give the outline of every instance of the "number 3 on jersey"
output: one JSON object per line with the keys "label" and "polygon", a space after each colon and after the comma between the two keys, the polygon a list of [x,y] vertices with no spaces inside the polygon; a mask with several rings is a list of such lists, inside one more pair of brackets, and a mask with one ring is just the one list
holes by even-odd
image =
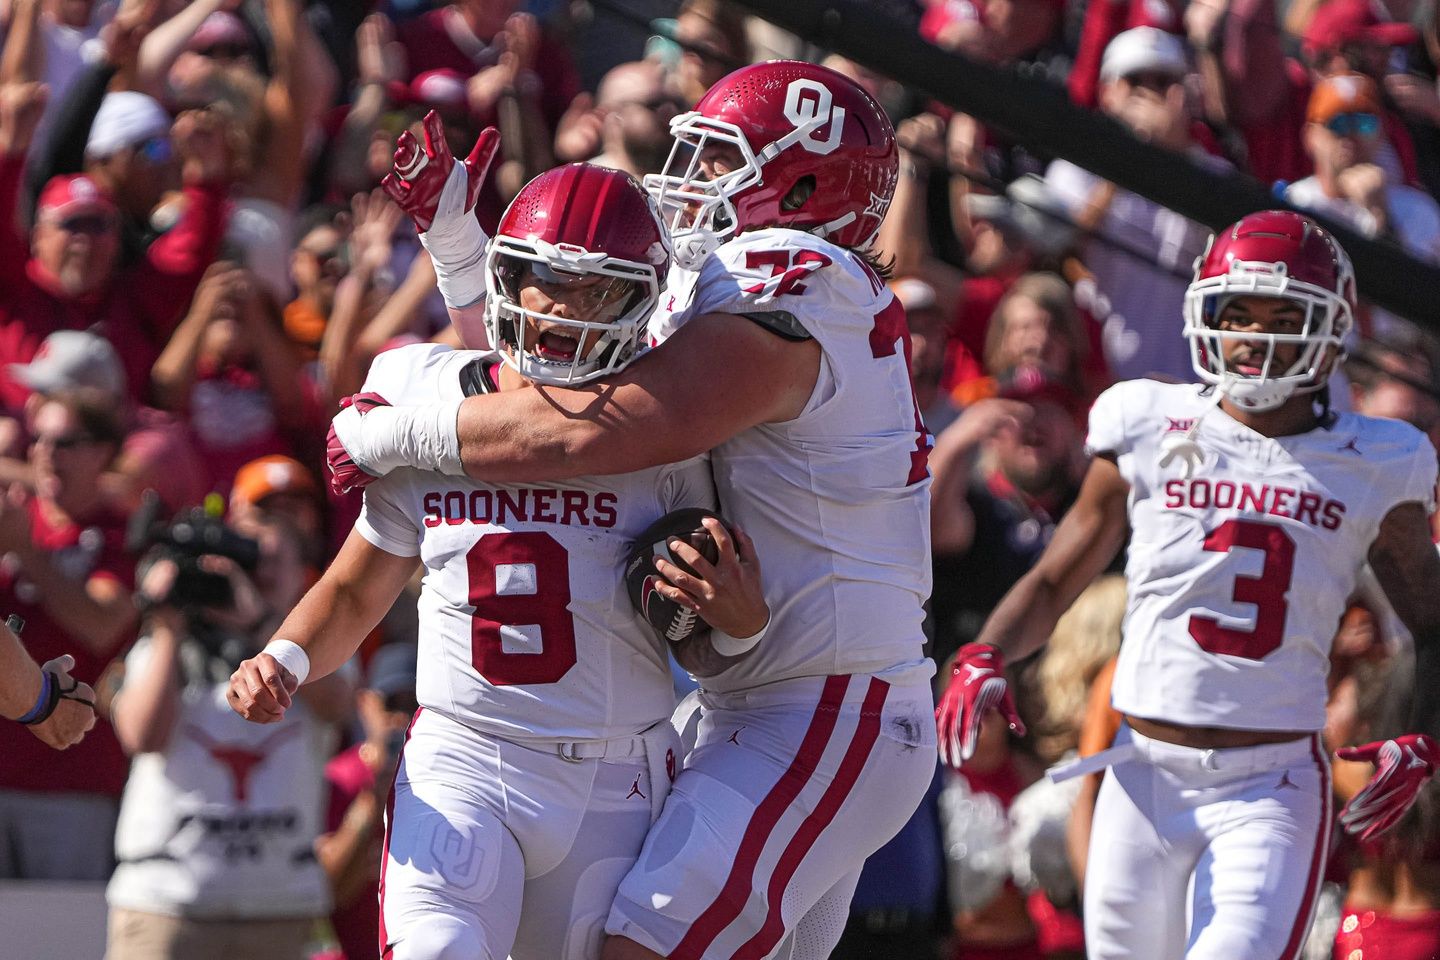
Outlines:
{"label": "number 3 on jersey", "polygon": [[[474,609],[471,624],[472,664],[485,680],[497,686],[555,683],[577,662],[574,618],[568,608],[570,601],[568,551],[548,533],[532,531],[493,533],[482,536],[466,554],[470,603]],[[502,629],[509,627],[512,636],[523,637],[515,643],[537,648],[523,651],[506,650]]]}
{"label": "number 3 on jersey", "polygon": [[1203,545],[1206,551],[1227,552],[1238,546],[1264,551],[1263,568],[1259,576],[1236,575],[1232,594],[1233,602],[1254,605],[1256,611],[1254,625],[1250,630],[1240,630],[1222,626],[1216,619],[1195,614],[1190,617],[1189,632],[1198,645],[1207,652],[1260,661],[1283,645],[1288,608],[1287,594],[1291,584],[1295,552],[1295,542],[1278,524],[1242,519],[1229,519],[1206,538]]}
{"label": "number 3 on jersey", "polygon": [[[892,299],[889,305],[875,316],[869,339],[873,358],[895,357],[898,345],[902,345],[908,384],[911,380],[911,345],[906,315],[898,299]],[[931,448],[930,436],[924,425],[922,415],[911,388],[910,393],[910,402],[914,415],[914,422],[917,433],[916,449],[911,453],[911,466],[906,482],[908,487],[928,477],[928,459]]]}

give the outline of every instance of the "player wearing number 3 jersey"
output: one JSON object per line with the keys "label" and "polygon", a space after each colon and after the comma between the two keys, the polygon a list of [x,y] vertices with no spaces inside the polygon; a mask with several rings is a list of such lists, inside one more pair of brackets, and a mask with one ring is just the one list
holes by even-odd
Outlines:
{"label": "player wearing number 3 jersey", "polygon": [[[334,426],[348,458],[370,473],[384,474],[396,460],[432,469],[455,469],[426,450],[457,448],[467,475],[492,481],[527,482],[634,470],[710,451],[722,513],[750,533],[763,560],[771,624],[749,659],[702,681],[699,735],[637,863],[622,884],[607,926],[606,958],[824,958],[839,938],[862,863],[907,821],[934,775],[933,664],[923,656],[922,605],[929,591],[927,438],[915,412],[907,369],[908,337],[902,309],[863,255],[888,207],[898,168],[893,128],[869,94],[835,72],[805,63],[777,62],[745,67],[722,80],[671,129],[683,143],[661,181],[650,186],[697,282],[660,298],[674,334],[601,388],[523,391],[469,399],[442,424],[437,409],[379,410],[376,421],[344,411]],[[477,308],[451,303],[457,320]]]}
{"label": "player wearing number 3 jersey", "polygon": [[[1112,386],[1091,409],[1088,445],[1095,456],[1079,497],[1037,565],[1005,596],[974,644],[962,649],[939,712],[944,751],[957,764],[967,758],[988,706],[1012,712],[999,660],[1028,656],[1044,643],[1059,616],[1114,555],[1129,532],[1128,605],[1112,703],[1126,718],[1113,748],[1080,767],[1108,767],[1095,810],[1085,886],[1086,955],[1097,960],[1290,960],[1300,954],[1320,885],[1331,828],[1329,765],[1319,733],[1324,723],[1330,644],[1360,568],[1368,560],[1417,639],[1422,675],[1433,676],[1440,635],[1440,565],[1430,541],[1427,515],[1434,507],[1437,455],[1425,436],[1405,423],[1330,412],[1323,390],[1352,322],[1356,296],[1350,266],[1340,246],[1312,221],[1288,211],[1254,214],[1216,234],[1185,299],[1185,330],[1203,386],[1135,381]],[[1366,818],[1403,809],[1430,772],[1423,759],[1400,777],[1383,770],[1352,814]],[[1415,722],[1434,733],[1437,697],[1422,690]]]}
{"label": "player wearing number 3 jersey", "polygon": [[[366,490],[363,513],[339,557],[278,633],[306,650],[316,677],[339,665],[395,598],[420,559],[426,572],[419,600],[418,711],[407,736],[388,807],[381,898],[380,954],[387,960],[596,960],[612,899],[669,790],[679,759],[679,740],[669,722],[674,699],[665,643],[632,611],[619,573],[635,536],[674,508],[715,505],[709,465],[697,458],[620,475],[545,483],[489,483],[409,469],[396,470]],[[483,322],[496,351],[452,350],[426,343],[377,356],[357,403],[372,412],[385,404],[458,403],[466,396],[504,393],[542,383],[568,387],[603,377],[633,360],[641,332],[662,285],[670,254],[652,203],[639,184],[623,173],[581,164],[554,169],[526,185],[506,213],[483,261],[490,293]],[[767,611],[757,582],[746,594],[748,622],[764,624]],[[246,689],[244,664],[231,690],[236,708],[258,720]],[[460,327],[465,343],[483,342],[479,329]]]}

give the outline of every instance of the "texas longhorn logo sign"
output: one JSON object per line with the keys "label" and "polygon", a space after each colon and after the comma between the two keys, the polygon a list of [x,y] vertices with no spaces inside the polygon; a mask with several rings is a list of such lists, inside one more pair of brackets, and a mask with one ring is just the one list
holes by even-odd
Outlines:
{"label": "texas longhorn logo sign", "polygon": [[[798,128],[808,127],[806,134],[799,142],[807,151],[823,155],[833,152],[840,144],[846,111],[841,107],[834,106],[831,92],[821,83],[808,79],[795,79],[788,87],[784,112],[787,119]],[[828,121],[829,127],[827,139],[816,139]]]}

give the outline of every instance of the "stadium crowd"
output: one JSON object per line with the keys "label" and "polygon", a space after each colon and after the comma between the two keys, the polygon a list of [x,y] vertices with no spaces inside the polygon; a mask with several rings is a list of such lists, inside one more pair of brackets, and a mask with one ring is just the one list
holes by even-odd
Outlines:
{"label": "stadium crowd", "polygon": [[[909,320],[915,393],[932,434],[934,588],[927,630],[937,664],[975,637],[997,601],[1035,562],[1080,489],[1088,405],[1118,379],[1193,379],[1180,306],[1207,228],[715,0],[455,0],[0,0],[0,612],[24,618],[21,641],[35,663],[73,656],[73,678],[95,688],[98,724],[63,754],[17,723],[0,723],[0,880],[109,881],[111,957],[249,956],[373,956],[384,799],[415,700],[415,584],[345,672],[304,688],[303,706],[274,727],[246,728],[220,696],[232,668],[262,646],[351,530],[360,496],[331,494],[323,477],[325,423],[383,350],[430,339],[456,344],[429,258],[380,186],[399,134],[436,109],[459,156],[489,124],[501,129],[501,155],[477,207],[487,231],[526,181],[560,163],[587,160],[638,175],[659,172],[671,147],[668,124],[736,65],[781,56],[818,60],[854,78],[890,112],[901,147],[900,180],[877,245]],[[1440,265],[1440,3],[1429,0],[887,0],[925,40],[975,59],[1045,77],[1147,141],[1211,169],[1259,178],[1285,200]],[[1061,621],[1044,653],[1011,669],[1030,738],[990,723],[964,769],[941,772],[911,823],[866,866],[836,958],[1083,958],[1078,909],[1098,775],[1053,786],[1041,776],[1049,764],[1106,748],[1120,725],[1107,697],[1126,599],[1118,564]],[[1432,785],[1396,832],[1369,844],[1336,837],[1325,894],[1307,957],[1440,957],[1440,786]],[[1327,742],[1332,749],[1401,732],[1405,707],[1389,694],[1407,669],[1409,637],[1377,589],[1355,596],[1334,637]],[[1331,405],[1410,422],[1440,444],[1440,339],[1379,307],[1364,307]],[[1336,763],[1335,788],[1342,801],[1365,783],[1368,765]],[[267,932],[261,952],[243,953],[259,922]]]}

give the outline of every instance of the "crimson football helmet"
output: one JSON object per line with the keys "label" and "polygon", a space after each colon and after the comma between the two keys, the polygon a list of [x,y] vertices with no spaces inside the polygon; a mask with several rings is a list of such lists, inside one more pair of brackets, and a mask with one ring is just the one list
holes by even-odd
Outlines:
{"label": "crimson football helmet", "polygon": [[[652,199],[627,173],[578,162],[542,173],[523,188],[507,209],[487,250],[485,323],[488,335],[507,363],[532,382],[571,386],[615,372],[636,357],[645,325],[663,289],[672,252]],[[534,285],[551,298],[564,293],[568,316],[522,306],[522,289]]]}
{"label": "crimson football helmet", "polygon": [[[893,195],[898,169],[898,153],[893,126],[881,107],[856,83],[829,68],[798,61],[772,61],[740,68],[713,85],[692,111],[673,118],[670,127],[675,142],[663,173],[645,177],[646,188],[656,199],[671,233],[678,264],[696,270],[704,257],[731,236],[749,229],[777,226],[808,230],[846,248],[862,248],[875,237]],[[727,144],[739,150],[741,163],[710,180],[700,167],[708,146]]]}
{"label": "crimson football helmet", "polygon": [[[1353,325],[1357,299],[1354,275],[1348,256],[1330,234],[1312,220],[1297,213],[1277,210],[1251,214],[1216,234],[1196,263],[1195,274],[1184,299],[1184,333],[1190,343],[1193,370],[1203,382],[1217,385],[1229,399],[1245,409],[1260,411],[1276,408],[1292,396],[1322,389]],[[1219,330],[1218,319],[1227,302],[1235,296],[1268,296],[1291,301],[1303,309],[1305,318],[1301,333],[1281,334]],[[1259,375],[1244,375],[1226,368],[1224,343],[1236,340],[1264,344],[1266,354]],[[1302,346],[1295,361],[1282,371],[1274,368],[1277,345],[1291,343]]]}

